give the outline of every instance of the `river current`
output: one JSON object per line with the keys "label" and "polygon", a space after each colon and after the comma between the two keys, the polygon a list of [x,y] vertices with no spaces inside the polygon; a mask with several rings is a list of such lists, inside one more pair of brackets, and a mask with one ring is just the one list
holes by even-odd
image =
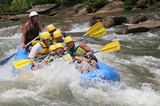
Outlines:
{"label": "river current", "polygon": [[[100,52],[95,54],[98,59],[103,62],[116,69],[119,73],[121,77],[121,82],[114,85],[107,83],[85,84],[80,78],[79,73],[72,64],[69,64],[66,62],[59,61],[52,65],[40,70],[31,72],[29,71],[27,72],[30,77],[28,80],[21,80],[21,77],[17,76],[13,76],[12,69],[13,68],[12,63],[14,59],[13,57],[9,62],[2,66],[0,66],[0,106],[21,106],[25,105],[32,106],[94,106],[149,106],[158,106],[160,103],[160,42],[160,36],[156,34],[152,33],[152,31],[140,33],[128,34],[120,34],[116,33],[117,28],[106,28],[107,34],[101,37],[95,38],[89,38],[83,41],[90,47],[94,50],[99,50],[105,45],[109,43],[117,40],[120,42],[121,48],[119,51],[111,52],[112,53]],[[22,30],[25,20],[21,21],[15,22],[1,22],[0,25],[0,60],[4,59],[10,56],[15,53],[18,47],[21,43]],[[65,31],[75,39],[81,37],[90,27],[89,20],[90,18],[70,20],[66,19],[60,19],[48,17],[47,19],[41,17],[40,21],[44,23],[45,29],[48,24],[55,24],[66,25],[70,28]],[[149,13],[145,12],[141,12],[141,14],[144,14],[150,18],[148,21],[156,20],[160,18],[159,12],[149,11]],[[131,15],[131,12],[126,14],[121,14],[126,16]]]}

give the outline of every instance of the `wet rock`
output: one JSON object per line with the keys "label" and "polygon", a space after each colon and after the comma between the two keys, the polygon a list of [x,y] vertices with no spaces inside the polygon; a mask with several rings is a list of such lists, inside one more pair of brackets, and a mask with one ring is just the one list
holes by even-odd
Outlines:
{"label": "wet rock", "polygon": [[138,0],[137,4],[136,2],[136,7],[139,8],[143,8],[141,9],[145,8],[148,8],[150,3],[150,0]]}
{"label": "wet rock", "polygon": [[20,20],[20,18],[16,16],[13,16],[8,19],[11,21],[16,21]]}
{"label": "wet rock", "polygon": [[114,22],[114,25],[121,25],[123,23],[127,23],[128,21],[126,17],[121,16],[119,17],[114,17],[112,18]]}
{"label": "wet rock", "polygon": [[56,12],[58,13],[54,14],[54,17],[71,17],[73,15],[77,14],[77,11],[85,5],[83,4],[78,4],[72,7],[62,7],[52,10],[50,14],[53,14],[53,11],[55,13]]}
{"label": "wet rock", "polygon": [[129,23],[132,24],[138,24],[136,23],[147,21],[149,19],[145,16],[141,15],[137,15],[135,16],[134,16],[129,19]]}
{"label": "wet rock", "polygon": [[105,28],[110,27],[116,26],[115,25],[115,23],[113,19],[111,18],[104,18],[104,20],[103,18],[101,22],[103,23],[104,27],[107,27]]}
{"label": "wet rock", "polygon": [[29,14],[18,14],[14,17],[17,17],[21,19],[23,19],[27,18],[28,19],[29,18]]}
{"label": "wet rock", "polygon": [[103,23],[104,27],[108,28],[106,27],[112,27],[116,25],[121,25],[122,23],[126,23],[127,22],[127,18],[125,17],[109,17],[111,18],[105,17],[106,18],[98,17],[92,17],[91,22],[90,20],[91,24],[92,25],[93,25],[98,22],[99,22],[99,21]]}
{"label": "wet rock", "polygon": [[98,22],[102,22],[102,19],[104,18],[100,17],[92,17],[90,21],[90,24],[91,26]]}
{"label": "wet rock", "polygon": [[88,13],[87,8],[86,6],[85,8],[83,8],[77,12],[78,13],[72,16],[80,16]]}
{"label": "wet rock", "polygon": [[160,8],[160,1],[157,5],[157,8]]}
{"label": "wet rock", "polygon": [[31,9],[26,12],[29,13],[33,11],[35,11],[39,13],[45,13],[54,8],[58,5],[55,4],[46,4],[42,5],[37,5]]}
{"label": "wet rock", "polygon": [[157,31],[156,34],[158,34],[160,37],[160,31]]}
{"label": "wet rock", "polygon": [[103,7],[98,11],[95,13],[109,13],[115,11],[119,11],[124,10],[124,3],[121,1],[114,1],[110,3]]}
{"label": "wet rock", "polygon": [[154,21],[152,22],[146,22],[133,25],[128,26],[127,30],[126,28],[126,33],[133,33],[140,32],[144,32],[155,29],[160,27],[160,21]]}

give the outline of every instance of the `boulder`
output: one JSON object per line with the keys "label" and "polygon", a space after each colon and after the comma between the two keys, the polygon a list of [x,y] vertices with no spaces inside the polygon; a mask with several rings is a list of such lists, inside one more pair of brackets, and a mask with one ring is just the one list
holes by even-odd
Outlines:
{"label": "boulder", "polygon": [[128,26],[127,30],[126,28],[126,33],[133,33],[140,32],[144,32],[158,28],[160,28],[160,21],[154,21],[152,22],[146,22],[133,25]]}
{"label": "boulder", "polygon": [[53,15],[54,13],[54,17],[69,17],[78,13],[76,12],[85,5],[83,4],[78,4],[72,7],[67,8],[69,7],[60,7],[56,9],[52,10],[50,14],[52,14]]}
{"label": "boulder", "polygon": [[110,3],[103,7],[98,11],[95,13],[109,13],[115,11],[120,11],[124,10],[124,3],[121,1],[114,1]]}
{"label": "boulder", "polygon": [[31,9],[26,12],[29,13],[33,11],[35,11],[39,13],[45,13],[54,8],[58,5],[55,4],[46,4],[42,5],[37,5]]}
{"label": "boulder", "polygon": [[102,22],[105,28],[106,27],[107,29],[107,27],[111,27],[115,26],[114,20],[111,18],[105,18],[101,20],[103,21]]}
{"label": "boulder", "polygon": [[102,19],[104,18],[100,17],[92,17],[90,21],[90,24],[91,26],[98,22],[102,22]]}
{"label": "boulder", "polygon": [[128,21],[126,17],[120,16],[122,17],[108,17],[110,18],[106,17],[105,18],[99,17],[92,17],[91,22],[90,20],[91,24],[92,25],[93,25],[98,22],[99,22],[99,21],[103,23],[104,27],[108,28],[106,27],[112,27],[116,25],[121,25],[122,23],[126,23]]}
{"label": "boulder", "polygon": [[128,21],[126,17],[122,16],[118,17],[114,17],[112,18],[114,22],[114,25],[121,25],[123,23],[127,23]]}
{"label": "boulder", "polygon": [[129,19],[129,23],[132,24],[138,24],[136,23],[147,21],[149,19],[145,16],[141,15],[137,15],[135,16],[134,16]]}
{"label": "boulder", "polygon": [[8,19],[11,21],[16,21],[20,20],[20,18],[16,16],[12,16]]}
{"label": "boulder", "polygon": [[86,6],[85,8],[83,8],[77,12],[78,13],[72,16],[80,16],[88,13],[87,8]]}
{"label": "boulder", "polygon": [[136,7],[139,8],[143,8],[141,9],[145,8],[148,8],[150,4],[150,0],[138,0],[137,4],[136,2]]}

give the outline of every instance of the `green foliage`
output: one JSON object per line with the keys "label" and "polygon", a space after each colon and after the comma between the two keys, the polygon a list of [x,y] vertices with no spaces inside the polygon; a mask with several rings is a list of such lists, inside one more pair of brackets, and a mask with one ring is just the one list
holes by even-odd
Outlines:
{"label": "green foliage", "polygon": [[10,8],[9,8],[12,0],[0,0],[0,13],[7,12],[11,11],[10,10]]}
{"label": "green foliage", "polygon": [[151,3],[152,4],[156,6],[160,0],[152,0],[150,1]]}
{"label": "green foliage", "polygon": [[[106,5],[106,0],[0,0],[0,13],[10,12],[23,13],[30,9],[31,8],[36,5],[41,5],[46,4],[55,3],[59,5],[72,5],[80,3],[83,3],[89,5],[89,8],[90,12],[94,12],[96,11],[105,5]],[[127,9],[132,9],[134,5],[135,5],[138,0],[122,0],[124,3],[124,8]],[[157,5],[158,2],[160,2],[160,0],[149,0],[150,5]]]}
{"label": "green foliage", "polygon": [[30,7],[28,0],[13,0],[11,4],[11,7],[10,7],[13,12],[23,13],[24,12]]}
{"label": "green foliage", "polygon": [[84,2],[84,3],[89,5],[89,10],[87,11],[91,12],[94,12],[98,9],[104,6],[105,5],[107,5],[102,1],[104,0],[88,0]]}
{"label": "green foliage", "polygon": [[125,0],[124,3],[124,8],[127,9],[132,9],[133,7],[132,1],[134,0]]}

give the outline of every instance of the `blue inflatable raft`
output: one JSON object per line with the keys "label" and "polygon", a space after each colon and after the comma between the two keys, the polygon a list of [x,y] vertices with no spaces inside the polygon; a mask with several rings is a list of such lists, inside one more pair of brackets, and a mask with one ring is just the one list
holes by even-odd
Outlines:
{"label": "blue inflatable raft", "polygon": [[[17,51],[21,49],[23,50],[20,51],[18,52],[15,57],[14,61],[16,61],[24,59],[28,59],[28,51],[25,49],[22,49],[22,48],[22,44],[18,49]],[[31,70],[31,64],[29,64],[29,65],[20,69],[16,69],[13,65],[13,71],[12,71],[14,76],[19,75],[26,71],[27,70]]]}
{"label": "blue inflatable raft", "polygon": [[[85,80],[97,82],[97,81],[101,81],[105,80],[111,82],[120,82],[120,76],[118,72],[113,68],[100,61],[98,61],[98,69],[85,74],[81,75],[81,78]],[[26,49],[24,49],[22,50],[16,54],[15,61],[17,61],[23,59],[28,59],[28,53]],[[13,74],[15,75],[19,75],[23,73],[23,72],[27,70],[31,70],[31,64],[29,64],[29,65],[20,69],[16,69],[13,65]],[[19,50],[23,47],[21,46],[17,49]]]}

